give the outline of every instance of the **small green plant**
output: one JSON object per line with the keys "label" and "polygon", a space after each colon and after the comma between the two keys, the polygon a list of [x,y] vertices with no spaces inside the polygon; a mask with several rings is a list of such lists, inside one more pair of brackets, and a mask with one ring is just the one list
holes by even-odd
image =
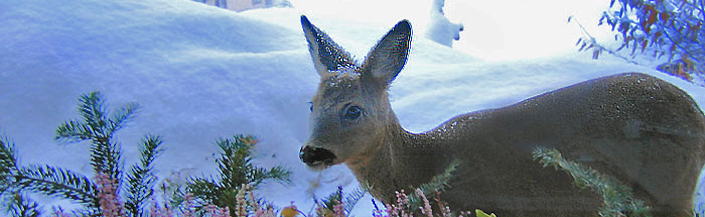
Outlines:
{"label": "small green plant", "polygon": [[321,217],[344,217],[349,215],[344,211],[345,204],[343,198],[343,191],[342,186],[338,186],[337,191],[331,194],[323,200],[316,202],[317,206],[316,212],[316,216]]}
{"label": "small green plant", "polygon": [[632,189],[619,183],[617,180],[612,177],[602,174],[595,170],[572,161],[567,160],[563,158],[559,151],[555,149],[536,148],[532,153],[535,159],[538,159],[545,167],[550,166],[568,172],[574,179],[577,185],[584,188],[591,188],[602,196],[604,200],[604,205],[599,212],[600,216],[610,217],[627,216],[640,216],[647,217],[651,216],[648,211],[648,207],[644,205],[644,202],[634,198],[632,194]]}
{"label": "small green plant", "polygon": [[200,209],[206,204],[212,204],[218,207],[227,207],[230,211],[230,216],[241,216],[237,214],[238,192],[244,192],[243,186],[248,186],[253,189],[266,180],[272,180],[283,184],[290,183],[290,176],[291,172],[281,166],[277,166],[269,169],[262,168],[252,165],[250,155],[257,142],[254,137],[247,135],[240,135],[227,139],[220,139],[216,143],[220,149],[220,157],[215,160],[218,165],[219,178],[207,177],[196,177],[190,178],[186,185],[186,194],[189,194],[202,203],[195,208]]}
{"label": "small green plant", "polygon": [[477,209],[475,211],[477,217],[496,217],[496,215],[494,213],[488,214],[481,210]]}
{"label": "small green plant", "polygon": [[[461,162],[457,160],[453,160],[446,168],[443,172],[433,177],[429,182],[422,184],[417,188],[410,188],[415,190],[411,194],[407,194],[404,189],[395,192],[396,194],[397,200],[395,204],[386,204],[386,213],[380,210],[374,200],[372,201],[375,208],[373,211],[373,217],[411,217],[419,213],[428,217],[455,217],[471,216],[466,212],[453,213],[448,205],[447,207],[440,197],[441,193],[446,190],[452,174],[460,164]],[[439,209],[435,215],[427,195],[431,195],[435,196],[435,200]]]}
{"label": "small green plant", "polygon": [[[87,176],[65,169],[48,165],[30,165],[24,166],[19,163],[12,143],[7,139],[0,140],[0,192],[3,197],[8,211],[15,216],[39,216],[38,205],[27,197],[26,193],[36,193],[63,198],[82,205],[86,208],[77,212],[84,215],[121,216],[144,216],[142,211],[146,201],[152,194],[152,188],[156,180],[152,163],[161,151],[161,137],[154,135],[146,135],[141,144],[141,159],[124,177],[121,144],[113,140],[113,135],[129,121],[137,108],[137,104],[127,104],[110,115],[102,96],[98,91],[80,96],[79,101],[79,111],[83,120],[70,120],[59,126],[56,131],[55,139],[65,143],[76,143],[84,141],[90,141],[91,156],[91,165],[94,171],[93,180]],[[125,193],[123,198],[119,193],[122,189]]]}
{"label": "small green plant", "polygon": [[[386,204],[386,210],[384,211],[380,210],[376,203],[372,201],[374,206],[373,217],[412,217],[418,215],[428,217],[458,217],[471,216],[470,212],[461,211],[453,213],[448,205],[447,207],[440,197],[441,192],[435,192],[435,200],[439,209],[434,213],[431,203],[421,189],[417,188],[412,195],[419,198],[420,204],[416,205],[412,205],[410,201],[410,196],[406,194],[404,190],[402,190],[395,192],[397,199],[395,204]],[[494,214],[488,215],[478,209],[476,212],[478,217],[496,217]]]}
{"label": "small green plant", "polygon": [[[445,191],[448,185],[453,173],[461,163],[459,160],[455,160],[450,163],[442,173],[435,175],[428,183],[424,183],[417,187],[412,186],[408,189],[413,189],[413,192],[410,194],[405,193],[403,189],[400,189],[397,193],[398,200],[401,195],[403,199],[409,201],[404,202],[404,206],[415,207],[421,207],[424,203],[423,199],[428,195],[434,195],[438,196],[441,192]],[[365,185],[364,187],[367,189],[374,188],[374,186]],[[440,200],[438,197],[439,202],[440,204]]]}
{"label": "small green plant", "polygon": [[320,201],[314,198],[318,207],[317,206],[316,212],[316,216],[349,216],[352,210],[364,196],[368,192],[363,188],[358,188],[347,194],[344,194],[342,186],[338,186],[337,190],[324,199]]}
{"label": "small green plant", "polygon": [[421,197],[425,197],[425,195],[435,195],[443,192],[448,185],[452,174],[460,164],[462,162],[455,160],[450,163],[442,173],[438,174],[432,178],[429,182],[420,185],[414,193],[410,195],[409,199],[410,205],[417,207],[421,205],[422,201]]}

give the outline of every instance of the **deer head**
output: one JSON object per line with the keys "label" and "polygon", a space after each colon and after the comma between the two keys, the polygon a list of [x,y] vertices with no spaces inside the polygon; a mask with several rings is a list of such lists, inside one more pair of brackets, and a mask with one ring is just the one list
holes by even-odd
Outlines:
{"label": "deer head", "polygon": [[411,25],[407,20],[403,20],[394,26],[371,50],[361,65],[355,63],[350,54],[345,51],[338,45],[325,33],[308,21],[307,17],[301,16],[301,22],[305,36],[314,65],[321,78],[317,92],[312,100],[311,115],[312,132],[311,136],[299,153],[301,160],[310,167],[320,169],[333,165],[343,163],[353,164],[364,159],[365,154],[380,148],[388,129],[392,126],[399,126],[396,117],[391,109],[386,91],[389,85],[402,69],[407,60],[411,35]]}

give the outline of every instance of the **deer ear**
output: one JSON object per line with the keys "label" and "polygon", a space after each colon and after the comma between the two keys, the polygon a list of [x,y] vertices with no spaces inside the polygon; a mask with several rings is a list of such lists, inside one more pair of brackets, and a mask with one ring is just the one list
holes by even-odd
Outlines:
{"label": "deer ear", "polygon": [[315,26],[303,15],[301,17],[301,22],[305,37],[309,46],[309,51],[317,70],[322,76],[334,71],[345,68],[352,68],[356,67],[354,62],[349,53],[345,51],[338,45],[324,32]]}
{"label": "deer ear", "polygon": [[381,80],[387,84],[391,83],[402,69],[406,63],[409,51],[410,42],[412,34],[410,21],[402,20],[391,29],[377,44],[370,52],[366,58],[362,66],[362,73],[367,73],[377,80]]}

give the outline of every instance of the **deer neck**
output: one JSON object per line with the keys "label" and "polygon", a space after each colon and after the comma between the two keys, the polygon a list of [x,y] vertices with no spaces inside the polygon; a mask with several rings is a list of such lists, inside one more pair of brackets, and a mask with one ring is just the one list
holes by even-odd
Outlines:
{"label": "deer neck", "polygon": [[[446,149],[431,132],[416,134],[404,130],[395,118],[386,126],[386,130],[373,143],[369,148],[359,155],[359,157],[346,163],[356,176],[359,182],[364,186],[370,187],[370,193],[377,198],[391,200],[393,199],[395,194],[393,189],[398,190],[415,187],[427,182],[435,175],[439,174],[441,170],[435,168],[440,160],[435,158],[443,155],[437,155],[429,152],[442,152]],[[381,192],[382,188],[388,192]],[[407,189],[408,192],[414,189]],[[391,201],[382,201],[386,203]]]}

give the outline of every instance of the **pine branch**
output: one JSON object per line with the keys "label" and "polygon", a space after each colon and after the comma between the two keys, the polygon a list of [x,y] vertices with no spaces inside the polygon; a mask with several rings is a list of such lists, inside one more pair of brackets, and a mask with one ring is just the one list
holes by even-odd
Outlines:
{"label": "pine branch", "polygon": [[220,157],[216,161],[218,164],[218,169],[221,179],[220,183],[226,188],[238,188],[247,181],[247,172],[251,168],[248,157],[250,153],[250,147],[242,143],[237,136],[232,139],[219,139],[216,143],[221,150]]}
{"label": "pine branch", "polygon": [[[96,173],[109,175],[112,179],[122,181],[122,170],[121,149],[119,143],[112,141],[113,134],[120,129],[125,122],[130,119],[137,108],[137,104],[128,104],[116,112],[112,118],[108,118],[107,107],[102,95],[99,91],[81,95],[79,98],[78,108],[79,114],[83,117],[83,121],[74,120],[65,122],[57,128],[55,139],[69,143],[82,142],[80,141],[91,140],[91,164]],[[122,184],[118,182],[118,187]]]}
{"label": "pine branch", "polygon": [[154,174],[154,169],[152,163],[160,153],[163,150],[160,148],[162,141],[159,136],[151,135],[147,135],[142,142],[140,164],[136,164],[131,168],[131,172],[128,176],[125,208],[131,216],[143,216],[142,209],[144,207],[144,203],[153,193],[153,187],[157,179]]}
{"label": "pine branch", "polygon": [[17,163],[17,158],[15,157],[14,144],[6,142],[7,138],[3,139],[0,139],[0,196],[9,193],[15,192],[17,191],[12,189],[13,185],[16,181],[12,175],[18,172]]}
{"label": "pine branch", "polygon": [[251,168],[248,157],[250,153],[250,147],[246,146],[235,137],[235,139],[220,139],[217,143],[222,152],[220,158],[216,160],[221,179],[220,183],[226,188],[238,188],[243,184],[247,182],[247,176],[248,172]]}
{"label": "pine branch", "polygon": [[221,139],[216,143],[221,149],[221,157],[217,160],[222,186],[226,188],[238,188],[243,184],[248,184],[253,188],[265,181],[271,179],[281,183],[290,183],[290,171],[280,166],[277,166],[270,169],[259,168],[252,165],[250,156],[252,150],[257,140],[250,136],[239,135],[229,139]]}
{"label": "pine branch", "polygon": [[95,211],[98,207],[96,195],[97,193],[96,186],[88,179],[71,171],[61,169],[48,166],[37,166],[19,167],[15,156],[14,145],[10,143],[5,138],[0,140],[0,181],[0,195],[5,195],[11,198],[7,208],[13,213],[13,216],[35,216],[40,213],[36,210],[38,205],[27,197],[23,195],[21,191],[28,190],[52,196],[57,196],[72,200],[81,203],[86,204]]}
{"label": "pine branch", "polygon": [[92,134],[92,139],[100,139],[109,140],[106,129],[107,129],[107,122],[108,122],[106,117],[107,109],[103,100],[103,95],[99,92],[91,92],[91,93],[82,95],[79,99],[79,112],[85,121],[85,125],[89,127]]}
{"label": "pine branch", "polygon": [[122,180],[122,167],[121,150],[119,144],[105,143],[95,143],[91,145],[91,164],[95,172],[101,174],[107,174],[111,178],[117,180]]}
{"label": "pine branch", "polygon": [[16,191],[9,199],[9,205],[6,211],[13,216],[18,217],[36,217],[40,216],[39,207],[37,203],[25,195],[23,195]]}
{"label": "pine branch", "polygon": [[113,114],[112,118],[108,119],[107,132],[108,135],[112,135],[115,132],[123,127],[123,124],[132,119],[133,116],[137,109],[139,108],[138,104],[134,103],[128,103]]}
{"label": "pine branch", "polygon": [[252,189],[266,180],[273,179],[281,183],[289,183],[290,171],[280,166],[268,169],[256,167],[251,164],[251,152],[257,142],[255,138],[251,136],[239,135],[229,139],[220,139],[216,143],[221,150],[220,157],[215,161],[218,165],[219,179],[209,178],[189,178],[187,191],[197,198],[220,207],[228,207],[232,210],[236,210],[237,194],[238,190],[245,184],[249,185]]}
{"label": "pine branch", "polygon": [[[449,182],[453,172],[460,166],[460,160],[453,160],[446,168],[442,173],[435,176],[429,182],[422,184],[419,187],[424,194],[425,195],[433,195],[437,192],[441,192],[444,191]],[[421,205],[419,195],[415,193],[410,196],[411,204],[416,205],[416,204]]]}
{"label": "pine branch", "polygon": [[617,180],[612,177],[602,174],[595,170],[572,161],[564,159],[560,153],[555,149],[536,148],[531,154],[545,167],[550,166],[568,172],[574,179],[577,185],[583,188],[589,187],[604,197],[604,205],[599,212],[600,216],[642,216],[646,217],[651,216],[648,211],[649,209],[643,202],[633,197],[632,193],[632,189],[619,183]]}
{"label": "pine branch", "polygon": [[15,153],[14,144],[8,141],[8,139],[3,137],[4,138],[0,138],[0,174],[12,174],[18,170],[17,165],[17,159]]}
{"label": "pine branch", "polygon": [[218,161],[222,179],[223,186],[229,188],[238,188],[243,184],[248,184],[255,189],[258,185],[267,180],[274,180],[283,184],[290,183],[290,171],[280,166],[276,166],[269,169],[255,167],[251,163],[251,153],[257,141],[253,136],[238,135],[230,139],[219,140],[218,145],[222,149],[221,157]]}
{"label": "pine branch", "polygon": [[97,195],[98,195],[97,186],[84,176],[75,173],[71,171],[44,165],[43,166],[31,165],[31,166],[20,168],[17,174],[10,176],[17,181],[11,185],[19,188],[43,193],[50,196],[58,196],[95,208],[99,207]]}
{"label": "pine branch", "polygon": [[[70,120],[60,125],[56,131],[55,139],[63,142],[72,143],[90,140],[91,158],[91,164],[95,173],[100,177],[97,185],[86,177],[68,170],[44,165],[18,166],[13,145],[0,138],[0,195],[19,194],[24,190],[67,199],[85,205],[86,209],[74,214],[86,216],[111,215],[103,212],[117,211],[120,216],[124,214],[124,206],[130,208],[132,216],[143,216],[142,210],[143,204],[152,194],[153,185],[157,180],[154,174],[152,163],[162,150],[160,147],[162,142],[160,137],[148,135],[143,141],[141,152],[142,160],[131,168],[131,172],[128,176],[128,191],[126,196],[128,203],[124,204],[120,202],[119,193],[123,179],[123,167],[121,146],[117,141],[113,141],[113,134],[129,121],[137,109],[137,104],[127,104],[118,110],[112,115],[108,115],[106,104],[99,91],[79,96],[78,110],[83,120]],[[36,203],[30,203],[23,199],[14,209],[19,211],[14,213],[27,213],[32,207],[36,207]],[[19,200],[23,197],[14,197]]]}
{"label": "pine branch", "polygon": [[[436,192],[440,192],[444,191],[449,182],[453,172],[454,172],[461,163],[462,162],[456,159],[451,162],[446,168],[443,172],[433,177],[429,182],[422,184],[418,187],[424,195],[435,195]],[[414,191],[409,197],[409,207],[419,207],[423,205],[420,195],[419,195]]]}
{"label": "pine branch", "polygon": [[188,192],[198,199],[200,199],[212,204],[217,205],[216,202],[218,201],[219,195],[223,193],[224,187],[220,186],[218,182],[213,179],[199,178],[190,178],[187,184],[187,188]]}
{"label": "pine branch", "polygon": [[255,187],[261,183],[266,180],[273,180],[278,182],[281,184],[290,184],[291,182],[290,178],[291,172],[290,170],[286,169],[281,166],[276,166],[270,169],[258,168],[253,168],[251,171],[251,175],[249,179],[248,177],[248,182],[251,186]]}
{"label": "pine branch", "polygon": [[91,139],[92,137],[91,130],[88,126],[78,121],[72,120],[64,123],[59,126],[56,131],[55,140],[59,141],[63,143],[74,143]]}

